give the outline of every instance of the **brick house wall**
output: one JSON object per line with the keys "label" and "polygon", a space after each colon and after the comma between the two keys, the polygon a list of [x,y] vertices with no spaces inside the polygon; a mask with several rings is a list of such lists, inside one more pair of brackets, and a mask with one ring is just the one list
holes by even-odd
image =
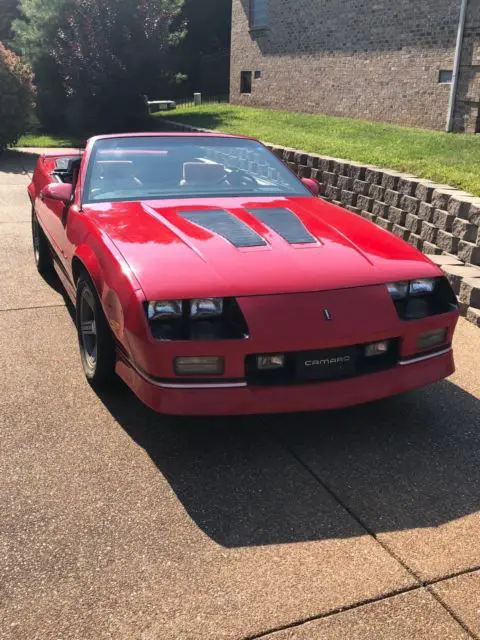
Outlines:
{"label": "brick house wall", "polygon": [[[233,0],[230,95],[232,103],[237,103],[361,118],[442,130],[446,125],[450,83],[439,83],[440,70],[452,70],[461,0],[268,0],[268,28],[251,30],[249,26],[250,0]],[[480,0],[469,0],[455,115],[455,130],[476,131],[480,99]],[[242,71],[253,71],[251,94],[240,94],[240,76]]]}

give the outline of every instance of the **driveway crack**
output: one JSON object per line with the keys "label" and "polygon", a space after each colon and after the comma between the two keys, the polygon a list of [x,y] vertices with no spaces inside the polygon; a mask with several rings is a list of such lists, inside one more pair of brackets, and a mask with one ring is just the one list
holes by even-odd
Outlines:
{"label": "driveway crack", "polygon": [[45,309],[58,308],[64,307],[67,305],[64,303],[56,303],[58,304],[43,305],[33,306],[14,308],[10,308],[0,309],[0,313],[5,313],[15,311],[25,311],[41,309]]}
{"label": "driveway crack", "polygon": [[480,637],[467,626],[430,586],[456,576],[475,571],[478,568],[467,569],[439,579],[427,581],[422,579],[404,560],[383,541],[376,534],[363,519],[359,517],[331,487],[276,433],[273,433],[269,425],[261,418],[263,426],[269,437],[279,443],[305,470],[364,530],[387,553],[404,568],[407,573],[417,582],[415,586],[365,601],[324,614],[304,620],[295,622],[284,627],[242,639],[243,640],[253,640],[264,637],[270,633],[297,626],[313,620],[320,619],[330,615],[382,600],[403,593],[422,588],[426,590],[469,635],[473,640],[480,640]]}

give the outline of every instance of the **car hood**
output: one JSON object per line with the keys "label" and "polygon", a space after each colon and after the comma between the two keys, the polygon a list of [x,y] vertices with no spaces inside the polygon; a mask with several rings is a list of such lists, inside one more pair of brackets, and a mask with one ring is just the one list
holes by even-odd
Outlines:
{"label": "car hood", "polygon": [[314,291],[372,285],[395,280],[442,275],[441,271],[421,253],[400,239],[353,213],[314,197],[274,198],[184,199],[86,205],[84,210],[115,244],[134,273],[148,299],[209,296],[224,297]]}

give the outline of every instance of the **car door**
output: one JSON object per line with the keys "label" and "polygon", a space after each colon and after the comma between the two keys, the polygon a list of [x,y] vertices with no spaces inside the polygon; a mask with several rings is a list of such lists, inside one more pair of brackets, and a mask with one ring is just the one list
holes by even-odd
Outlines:
{"label": "car door", "polygon": [[[52,183],[52,176],[57,181],[70,181],[70,171],[78,171],[78,168],[73,169],[71,164],[76,158],[65,157],[67,158],[54,159],[48,158],[44,159],[43,173],[40,177],[38,184],[38,195],[36,199],[35,206],[36,214],[40,222],[46,233],[51,245],[58,256],[62,259],[64,242],[66,216],[68,209],[68,205],[58,199],[54,199],[48,196],[43,187]],[[63,162],[65,166],[58,167],[59,161]]]}
{"label": "car door", "polygon": [[39,219],[55,252],[60,258],[63,255],[62,248],[64,244],[64,237],[65,233],[64,222],[67,207],[63,202],[49,198],[41,193],[36,204],[36,212]]}

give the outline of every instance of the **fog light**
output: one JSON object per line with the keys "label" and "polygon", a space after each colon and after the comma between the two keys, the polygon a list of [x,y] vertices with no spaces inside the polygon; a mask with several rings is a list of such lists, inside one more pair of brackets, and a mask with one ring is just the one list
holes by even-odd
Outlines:
{"label": "fog light", "polygon": [[175,358],[174,365],[175,373],[178,375],[221,375],[224,371],[224,358],[216,356],[207,356],[197,357],[179,357]]}
{"label": "fog light", "polygon": [[285,363],[285,354],[276,354],[278,355],[273,355],[257,356],[257,368],[260,370],[267,370],[278,369],[283,367]]}
{"label": "fog light", "polygon": [[384,341],[377,342],[365,346],[365,356],[368,357],[382,355],[388,352],[390,341],[386,340]]}
{"label": "fog light", "polygon": [[447,336],[447,328],[442,328],[420,334],[417,341],[417,349],[421,350],[434,347],[445,343]]}

